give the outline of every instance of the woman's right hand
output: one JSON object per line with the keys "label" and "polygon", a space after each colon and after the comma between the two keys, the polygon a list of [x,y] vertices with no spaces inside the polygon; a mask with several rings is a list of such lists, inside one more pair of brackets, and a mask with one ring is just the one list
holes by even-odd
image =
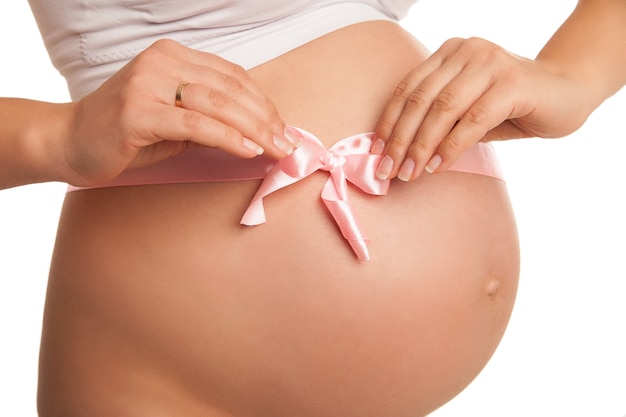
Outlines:
{"label": "woman's right hand", "polygon": [[[250,158],[263,153],[273,158],[280,158],[290,154],[298,143],[285,132],[285,125],[273,104],[256,85],[244,69],[215,55],[193,50],[167,39],[157,42],[133,59],[98,89],[72,105],[71,117],[61,151],[67,167],[67,182],[79,186],[89,186],[114,178],[126,169],[146,166],[193,146],[215,147],[242,158]],[[181,83],[186,83],[180,108],[175,105],[176,90]]]}

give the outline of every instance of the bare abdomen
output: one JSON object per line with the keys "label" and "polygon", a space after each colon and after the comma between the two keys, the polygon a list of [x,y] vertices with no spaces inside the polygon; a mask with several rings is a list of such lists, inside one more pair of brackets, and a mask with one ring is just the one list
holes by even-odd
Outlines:
{"label": "bare abdomen", "polygon": [[[265,198],[268,223],[250,228],[238,223],[259,182],[215,183],[149,186],[82,191],[70,194],[66,199],[51,273],[42,344],[40,407],[42,416],[104,415],[273,416],[415,416],[427,413],[455,395],[476,375],[492,354],[504,331],[514,300],[519,266],[516,230],[504,183],[493,178],[461,173],[425,175],[413,183],[394,182],[387,197],[369,197],[352,188],[350,195],[361,223],[371,238],[371,262],[358,262],[318,197],[327,174],[320,173]],[[342,137],[372,129],[387,98],[399,80],[425,53],[418,44],[390,23],[365,23],[336,32],[252,71],[253,75],[274,100],[286,121],[313,132],[329,145]]]}

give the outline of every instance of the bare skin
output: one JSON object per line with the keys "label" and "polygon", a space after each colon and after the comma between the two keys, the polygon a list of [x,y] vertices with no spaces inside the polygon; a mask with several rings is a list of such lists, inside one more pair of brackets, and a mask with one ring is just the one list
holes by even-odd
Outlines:
{"label": "bare skin", "polygon": [[411,70],[399,84],[379,120],[376,131],[378,142],[373,145],[373,153],[385,155],[378,172],[378,177],[413,180],[423,172],[442,172],[452,165],[463,152],[477,142],[534,137],[553,138],[565,136],[577,130],[596,107],[626,84],[626,56],[623,52],[626,47],[626,3],[622,0],[580,0],[572,14],[549,41],[534,60],[517,56],[484,39],[451,39],[425,61]]}
{"label": "bare skin", "polygon": [[[135,187],[81,191],[69,194],[65,202],[50,278],[42,342],[39,402],[41,416],[316,416],[420,416],[432,411],[462,390],[488,361],[504,332],[515,298],[519,265],[516,229],[504,182],[488,177],[459,173],[423,176],[410,183],[394,181],[389,195],[376,199],[353,190],[351,196],[360,220],[370,233],[372,262],[357,262],[318,198],[326,174],[319,173],[266,199],[267,224],[249,229],[239,225],[239,220],[257,186],[258,181]],[[346,135],[374,130],[390,92],[406,73],[428,55],[422,46],[393,23],[374,21],[339,30],[249,72],[286,122],[312,131],[329,146]],[[360,67],[359,76],[342,69]]]}
{"label": "bare skin", "polygon": [[[51,271],[42,342],[39,406],[42,416],[159,415],[244,416],[424,415],[457,394],[483,367],[503,334],[514,300],[519,262],[515,227],[504,184],[490,177],[444,172],[464,150],[478,141],[535,136],[558,137],[574,131],[602,101],[624,85],[626,74],[624,51],[626,7],[622,0],[583,0],[534,61],[517,57],[482,39],[451,39],[431,56],[415,41],[391,23],[366,23],[340,30],[247,73],[224,60],[165,41],[150,47],[96,91],[76,103],[56,104],[0,98],[0,188],[52,180],[85,186],[110,179],[129,167],[144,166],[191,146],[214,146],[246,159],[261,152],[279,159],[296,146],[284,132],[285,121],[316,133],[327,145],[356,132],[377,131],[373,152],[385,155],[377,175],[407,181],[395,182],[388,197],[375,198],[353,193],[354,206],[372,238],[372,262],[357,263],[319,201],[322,173],[267,198],[268,224],[247,230],[237,223],[258,183],[195,184],[82,191],[67,196]],[[181,80],[189,80],[182,109],[173,106],[172,93]]]}
{"label": "bare skin", "polygon": [[[113,178],[127,168],[148,165],[191,146],[217,147],[240,157],[253,157],[262,151],[273,158],[285,157],[295,145],[284,132],[284,122],[271,101],[243,69],[216,56],[195,51],[172,42],[161,41],[139,55],[101,87],[77,103],[55,104],[0,97],[0,188],[47,181],[62,181],[81,186],[95,185]],[[423,171],[442,172],[475,142],[538,136],[548,138],[564,136],[577,129],[594,109],[626,84],[626,61],[623,51],[626,46],[626,5],[623,0],[579,0],[577,7],[534,60],[517,56],[483,39],[451,39],[431,56],[409,68],[387,94],[375,127],[377,140],[372,147],[372,153],[384,155],[377,174],[382,178],[416,179]],[[172,92],[182,80],[190,80],[190,96],[183,109],[172,106]],[[386,66],[381,60],[376,66]]]}

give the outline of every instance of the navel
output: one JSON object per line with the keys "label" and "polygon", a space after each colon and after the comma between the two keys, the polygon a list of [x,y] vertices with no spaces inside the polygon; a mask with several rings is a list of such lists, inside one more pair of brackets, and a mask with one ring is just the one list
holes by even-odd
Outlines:
{"label": "navel", "polygon": [[486,294],[489,298],[494,299],[499,292],[499,291],[501,284],[500,280],[495,278],[491,278],[487,283],[485,287],[485,292]]}

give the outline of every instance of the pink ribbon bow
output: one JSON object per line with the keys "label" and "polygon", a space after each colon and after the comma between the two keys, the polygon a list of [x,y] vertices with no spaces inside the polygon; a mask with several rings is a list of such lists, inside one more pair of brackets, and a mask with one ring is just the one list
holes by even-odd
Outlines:
{"label": "pink ribbon bow", "polygon": [[289,156],[279,160],[268,173],[251,202],[240,223],[249,226],[265,223],[266,219],[262,201],[264,197],[277,190],[300,180],[319,170],[329,171],[330,175],[321,193],[321,197],[335,220],[345,239],[347,239],[359,260],[370,260],[367,245],[369,239],[364,236],[358,224],[351,204],[348,198],[348,180],[365,192],[374,195],[385,195],[389,188],[389,180],[380,180],[374,176],[380,160],[380,155],[372,155],[370,152],[373,134],[369,133],[355,135],[341,140],[328,150],[317,137],[301,129],[293,128],[301,134],[302,145]]}

